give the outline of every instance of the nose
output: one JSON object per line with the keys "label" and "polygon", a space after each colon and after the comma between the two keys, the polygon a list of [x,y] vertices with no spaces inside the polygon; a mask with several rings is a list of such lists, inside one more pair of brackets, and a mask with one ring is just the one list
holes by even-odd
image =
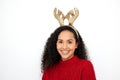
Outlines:
{"label": "nose", "polygon": [[67,44],[65,42],[63,45],[63,49],[66,49],[67,48]]}

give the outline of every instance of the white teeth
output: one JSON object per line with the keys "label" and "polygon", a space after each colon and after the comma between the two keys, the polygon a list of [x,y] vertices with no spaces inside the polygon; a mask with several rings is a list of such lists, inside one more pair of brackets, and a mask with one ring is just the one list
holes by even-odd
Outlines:
{"label": "white teeth", "polygon": [[70,52],[68,51],[62,51],[62,54],[68,54]]}

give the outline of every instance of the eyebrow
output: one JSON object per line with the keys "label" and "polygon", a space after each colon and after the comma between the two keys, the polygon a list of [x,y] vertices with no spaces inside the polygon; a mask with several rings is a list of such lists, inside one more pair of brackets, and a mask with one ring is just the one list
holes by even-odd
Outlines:
{"label": "eyebrow", "polygon": [[[73,39],[69,39],[67,40],[73,41]],[[59,39],[57,40],[61,40],[63,39]]]}

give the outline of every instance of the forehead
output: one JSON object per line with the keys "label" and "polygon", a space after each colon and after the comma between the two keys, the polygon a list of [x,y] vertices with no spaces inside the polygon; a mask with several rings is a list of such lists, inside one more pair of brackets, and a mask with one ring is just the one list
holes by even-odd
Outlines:
{"label": "forehead", "polygon": [[63,39],[61,38],[68,39],[73,39],[74,38],[74,34],[71,32],[67,30],[62,31],[58,36],[58,39]]}

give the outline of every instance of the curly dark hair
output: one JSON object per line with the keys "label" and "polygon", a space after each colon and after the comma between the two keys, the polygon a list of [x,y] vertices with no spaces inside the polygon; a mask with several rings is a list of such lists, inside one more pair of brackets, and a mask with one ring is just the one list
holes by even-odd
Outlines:
{"label": "curly dark hair", "polygon": [[72,27],[68,26],[61,26],[59,27],[52,33],[48,39],[44,48],[43,54],[42,57],[42,65],[41,63],[42,67],[41,65],[43,71],[48,68],[53,66],[58,63],[61,59],[61,57],[58,52],[56,46],[57,40],[59,35],[62,31],[67,30],[73,33],[76,41],[78,44],[78,46],[74,53],[74,55],[78,56],[80,59],[87,59],[88,58],[87,55],[87,51],[86,51],[84,43],[78,31],[73,29]]}

